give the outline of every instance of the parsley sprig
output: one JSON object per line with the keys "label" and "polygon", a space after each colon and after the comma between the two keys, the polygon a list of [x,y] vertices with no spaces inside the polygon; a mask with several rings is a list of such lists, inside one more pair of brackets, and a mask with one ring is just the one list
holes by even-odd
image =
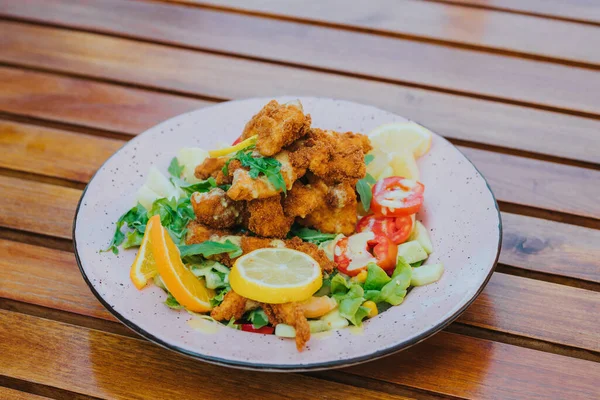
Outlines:
{"label": "parsley sprig", "polygon": [[254,156],[252,150],[247,148],[238,152],[228,160],[226,164],[223,168],[223,173],[227,174],[229,163],[235,159],[240,161],[242,166],[249,168],[249,174],[252,179],[257,179],[261,174],[266,177],[276,190],[280,191],[287,192],[285,181],[281,172],[281,164],[276,158],[266,157]]}

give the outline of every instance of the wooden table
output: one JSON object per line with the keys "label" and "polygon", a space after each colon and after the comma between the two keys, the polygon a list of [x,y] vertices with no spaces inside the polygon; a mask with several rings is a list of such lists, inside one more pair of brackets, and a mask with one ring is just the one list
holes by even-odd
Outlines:
{"label": "wooden table", "polygon": [[[0,399],[77,398],[307,398],[473,398],[593,399],[600,398],[600,2],[547,0],[317,1],[176,1],[88,0],[0,0]],[[102,162],[129,139],[166,118],[229,99],[284,94],[313,95],[348,99],[379,106],[423,123],[456,143],[487,177],[499,201],[505,228],[500,264],[482,295],[458,320],[442,332],[415,347],[379,361],[341,370],[303,374],[271,374],[233,370],[194,361],[151,344],[117,322],[90,293],[76,266],[71,241],[72,217],[83,188]]]}

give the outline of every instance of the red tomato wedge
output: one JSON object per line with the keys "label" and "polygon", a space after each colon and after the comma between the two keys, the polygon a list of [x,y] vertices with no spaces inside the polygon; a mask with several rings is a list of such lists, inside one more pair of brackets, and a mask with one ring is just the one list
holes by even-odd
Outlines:
{"label": "red tomato wedge", "polygon": [[424,185],[417,181],[394,176],[379,180],[372,188],[372,194],[371,209],[376,216],[393,217],[405,216],[417,213],[423,202]]}
{"label": "red tomato wedge", "polygon": [[373,232],[377,235],[382,235],[388,237],[396,245],[398,245],[405,242],[409,237],[413,227],[413,220],[411,216],[389,217],[381,217],[373,215],[369,215],[360,219],[356,227],[357,232],[362,232],[368,230]]}
{"label": "red tomato wedge", "polygon": [[274,327],[270,326],[264,326],[260,328],[254,328],[252,324],[241,324],[241,330],[243,331],[255,333],[268,334],[273,334],[274,332]]}
{"label": "red tomato wedge", "polygon": [[242,136],[240,135],[232,144],[232,146],[234,146],[242,141]]}
{"label": "red tomato wedge", "polygon": [[388,237],[381,235],[376,235],[372,232],[362,232],[339,240],[336,244],[334,250],[334,261],[339,271],[350,276],[356,276],[362,271],[366,269],[369,263],[374,262],[387,272],[393,271],[396,265],[397,247]]}

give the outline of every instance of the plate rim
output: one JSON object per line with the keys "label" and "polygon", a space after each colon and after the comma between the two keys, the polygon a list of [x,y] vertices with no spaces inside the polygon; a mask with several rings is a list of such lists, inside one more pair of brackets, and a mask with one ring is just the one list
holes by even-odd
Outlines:
{"label": "plate rim", "polygon": [[[211,364],[248,370],[274,372],[307,372],[347,367],[379,359],[407,349],[421,342],[434,335],[452,323],[476,300],[487,285],[499,261],[503,237],[503,225],[498,202],[486,178],[467,156],[456,146],[441,135],[431,131],[458,151],[463,158],[471,164],[484,181],[488,190],[492,197],[498,217],[498,241],[496,255],[488,274],[473,296],[460,308],[451,315],[412,339],[368,354],[356,357],[330,361],[302,364],[269,364],[238,361],[206,355],[183,348],[160,339],[128,319],[115,310],[97,291],[84,271],[77,247],[76,229],[79,212],[88,188],[97,175],[112,158],[116,156],[125,148],[151,129],[183,115],[229,103],[260,99],[267,99],[263,97],[253,97],[217,103],[213,105],[192,110],[177,115],[155,124],[125,143],[107,159],[99,167],[87,183],[78,202],[73,219],[72,232],[73,248],[77,265],[79,270],[90,290],[99,301],[117,320],[142,337],[162,347],[191,358],[207,362]],[[378,107],[353,101],[333,98],[312,96],[288,96],[292,97],[309,97],[315,99],[322,99],[347,102],[374,108],[382,111],[390,112]],[[404,117],[409,121],[414,121]]]}

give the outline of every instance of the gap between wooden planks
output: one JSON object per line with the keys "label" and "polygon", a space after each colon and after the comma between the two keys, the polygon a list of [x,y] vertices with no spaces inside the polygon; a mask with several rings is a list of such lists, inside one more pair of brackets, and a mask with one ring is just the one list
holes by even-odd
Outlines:
{"label": "gap between wooden planks", "polygon": [[596,25],[600,25],[600,4],[587,0],[572,0],[568,1],[560,0],[425,0],[430,1],[475,7],[480,7],[483,9],[488,9],[534,16],[542,18],[551,18],[573,22],[586,23]]}
{"label": "gap between wooden planks", "polygon": [[[588,351],[600,354],[600,342],[596,336],[600,323],[588,317],[600,312],[600,293],[530,279],[495,273],[483,292],[471,307],[459,318],[458,322],[486,329],[525,337]],[[113,321],[115,320],[92,295],[83,280],[76,265],[74,254],[0,239],[0,249],[4,255],[0,263],[0,276],[5,283],[0,288],[0,297]],[[548,298],[557,299],[551,315],[547,313]],[[583,356],[588,358],[600,360],[599,356]],[[33,275],[37,280],[31,281]]]}
{"label": "gap between wooden planks", "polygon": [[[18,62],[30,51],[31,41],[28,37],[35,36],[39,45],[46,50],[37,57],[46,62],[62,52],[86,50],[84,57],[68,60],[75,67],[89,57],[90,48],[106,52],[103,57],[113,58],[111,63],[97,63],[87,72],[93,76],[97,71],[114,69],[117,65],[112,64],[122,55],[137,67],[147,64],[137,58],[150,56],[148,49],[156,44],[139,41],[153,42],[237,57],[236,65],[245,66],[240,61],[260,60],[275,65],[290,65],[320,71],[330,71],[339,74],[432,89],[439,91],[555,110],[600,118],[600,79],[597,71],[476,52],[396,39],[269,19],[263,20],[207,10],[183,8],[171,23],[164,19],[169,15],[162,15],[152,24],[152,16],[157,17],[149,8],[148,18],[141,19],[139,13],[133,13],[126,24],[114,19],[112,10],[101,8],[88,10],[86,21],[84,12],[72,18],[63,13],[55,15],[70,27],[83,25],[84,29],[138,39],[128,48],[126,39],[121,39],[121,48],[104,41],[116,38],[30,25],[18,32],[16,27],[25,25],[5,21],[0,26],[10,34],[3,36],[5,49],[2,55],[4,61]],[[164,49],[156,47],[154,53],[158,58],[151,67],[164,71],[172,69],[184,75],[198,73],[189,53],[178,49],[183,62],[159,55]],[[284,85],[286,81],[273,81],[271,90]],[[195,16],[195,12],[212,12],[215,16]],[[132,68],[127,75],[120,73],[121,78],[133,79]],[[145,3],[122,3],[121,12],[126,13],[125,5]],[[44,13],[49,16],[58,9],[52,8]],[[220,71],[220,76],[231,68],[229,65]],[[180,20],[189,15],[193,17],[192,21]],[[154,29],[148,30],[152,26],[161,26],[160,32]],[[398,58],[398,54],[411,56]],[[58,64],[64,65],[66,59]]]}
{"label": "gap between wooden planks", "polygon": [[[280,2],[276,0],[265,0],[258,3],[251,3],[240,0],[163,0],[173,4],[188,4],[262,17],[281,19],[343,29],[429,42],[509,55],[596,67],[600,64],[600,56],[590,54],[600,43],[600,36],[595,27],[567,22],[458,6],[450,4],[409,0],[376,0],[355,2],[352,7],[347,7],[343,0],[290,2]],[[157,12],[169,10],[153,6]]]}
{"label": "gap between wooden planks", "polygon": [[[259,372],[235,371],[198,362],[166,350],[145,341],[92,330],[26,315],[0,310],[0,332],[7,340],[0,342],[0,349],[6,361],[0,368],[0,373],[7,376],[36,382],[97,397],[112,397],[134,392],[142,398],[149,398],[160,392],[161,397],[186,394],[208,398],[220,398],[239,395],[241,383],[248,398],[261,397],[268,393],[276,394],[293,393],[294,398],[312,399],[325,396],[356,398],[390,398],[388,393],[379,393],[294,374],[278,374],[275,380]],[[430,339],[398,354],[360,366],[342,370],[347,373],[364,375],[392,383],[462,398],[505,397],[519,395],[523,398],[542,396],[550,398],[562,397],[569,393],[570,398],[589,398],[595,391],[594,381],[599,369],[596,363],[443,332]],[[36,357],[30,357],[31,349],[35,349]]]}

